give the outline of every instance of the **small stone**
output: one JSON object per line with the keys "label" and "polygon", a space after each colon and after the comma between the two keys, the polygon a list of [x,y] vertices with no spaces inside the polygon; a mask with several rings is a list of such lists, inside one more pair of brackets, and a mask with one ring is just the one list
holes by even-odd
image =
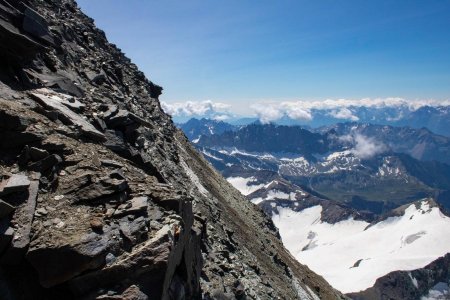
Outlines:
{"label": "small stone", "polygon": [[48,211],[52,211],[52,212],[56,210],[56,208],[48,206],[46,206],[46,210]]}
{"label": "small stone", "polygon": [[40,216],[47,215],[48,212],[47,211],[45,208],[40,208],[35,211],[35,216]]}
{"label": "small stone", "polygon": [[94,218],[90,220],[90,225],[94,232],[102,232],[103,230],[103,222],[101,218]]}
{"label": "small stone", "polygon": [[63,199],[64,197],[64,195],[58,195],[53,198],[58,201]]}
{"label": "small stone", "polygon": [[61,221],[54,226],[59,229],[65,226],[65,223]]}
{"label": "small stone", "polygon": [[108,253],[105,258],[105,261],[107,265],[109,265],[115,262],[116,258],[112,253]]}
{"label": "small stone", "polygon": [[108,208],[105,214],[105,216],[109,218],[110,217],[114,214],[115,210],[114,208]]}

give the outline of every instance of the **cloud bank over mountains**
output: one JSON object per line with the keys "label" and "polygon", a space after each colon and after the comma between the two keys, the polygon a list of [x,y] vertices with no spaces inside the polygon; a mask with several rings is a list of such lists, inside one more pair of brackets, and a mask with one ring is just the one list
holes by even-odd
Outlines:
{"label": "cloud bank over mountains", "polygon": [[344,121],[360,121],[361,117],[358,114],[358,110],[363,108],[375,110],[388,109],[390,108],[394,110],[390,115],[386,115],[386,120],[393,120],[402,118],[405,112],[410,111],[415,111],[423,107],[428,106],[433,107],[450,106],[450,100],[439,101],[435,100],[418,100],[412,101],[401,98],[364,98],[355,100],[349,99],[329,99],[321,101],[283,101],[281,102],[269,101],[249,103],[243,103],[233,106],[229,104],[209,100],[203,101],[191,101],[172,103],[162,102],[162,106],[165,112],[175,117],[204,117],[219,120],[226,120],[238,114],[233,113],[236,109],[244,106],[250,109],[252,117],[256,117],[263,123],[268,123],[277,121],[283,118],[288,118],[306,123],[313,120],[317,114]]}
{"label": "cloud bank over mountains", "polygon": [[203,117],[210,118],[218,120],[224,120],[228,119],[229,111],[231,105],[219,102],[214,102],[210,100],[206,100],[204,101],[190,101],[173,103],[161,102],[162,109],[168,114],[174,117]]}
{"label": "cloud bank over mountains", "polygon": [[384,152],[388,151],[388,147],[382,142],[371,137],[368,137],[359,133],[352,132],[351,134],[345,135],[338,138],[343,142],[350,144],[352,147],[350,151],[352,153],[357,157],[361,159],[369,159],[376,155],[380,154]]}

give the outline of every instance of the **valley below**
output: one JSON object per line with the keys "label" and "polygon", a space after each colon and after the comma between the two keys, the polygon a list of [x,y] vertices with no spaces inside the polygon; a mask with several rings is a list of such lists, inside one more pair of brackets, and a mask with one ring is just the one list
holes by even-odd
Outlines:
{"label": "valley below", "polygon": [[[226,126],[219,124],[219,133],[215,132],[214,121],[208,121],[207,130],[193,141],[197,148],[222,175],[251,202],[261,207],[273,221],[279,232],[284,245],[296,259],[324,277],[333,287],[356,299],[365,299],[377,287],[377,293],[396,295],[398,300],[399,295],[412,289],[418,291],[409,298],[439,299],[448,293],[448,281],[437,273],[429,272],[427,277],[418,279],[408,273],[409,283],[398,283],[391,287],[379,287],[377,283],[399,272],[418,272],[450,252],[450,219],[447,213],[450,170],[448,163],[449,138],[434,134],[429,131],[404,127],[351,123],[341,123],[334,126],[312,130],[294,126],[283,126],[272,124],[253,124],[241,126]],[[446,288],[437,293],[432,288],[440,284]]]}

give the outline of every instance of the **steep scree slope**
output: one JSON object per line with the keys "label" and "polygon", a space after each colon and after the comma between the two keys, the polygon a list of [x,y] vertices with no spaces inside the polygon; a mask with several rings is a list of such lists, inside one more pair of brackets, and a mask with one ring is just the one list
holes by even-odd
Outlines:
{"label": "steep scree slope", "polygon": [[0,0],[0,294],[2,299],[180,299],[188,298],[251,299],[334,299],[344,297],[321,278],[297,262],[283,247],[272,221],[223,179],[196,151],[162,111],[158,99],[162,89],[149,81],[115,46],[108,43],[103,32],[95,28],[93,20],[82,14],[73,0],[40,0],[18,1]]}

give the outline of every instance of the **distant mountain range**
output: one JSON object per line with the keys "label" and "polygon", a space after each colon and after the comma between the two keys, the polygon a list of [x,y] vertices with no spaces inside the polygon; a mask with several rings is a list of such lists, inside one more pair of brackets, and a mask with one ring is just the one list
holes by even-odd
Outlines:
{"label": "distant mountain range", "polygon": [[379,213],[424,197],[435,197],[445,207],[450,208],[450,138],[435,134],[426,129],[354,123],[340,123],[311,131],[298,126],[279,126],[272,124],[253,124],[239,127],[224,123],[204,119],[189,122],[182,126],[194,140],[196,146],[215,167],[227,177],[243,177],[256,176],[262,171],[275,172],[284,178],[324,198],[332,199],[346,203],[355,208]]}
{"label": "distant mountain range", "polygon": [[[339,107],[335,105],[330,105],[324,104],[320,107],[314,106],[303,108],[299,108],[303,113],[301,118],[295,118],[295,111],[287,112],[280,112],[280,117],[274,118],[265,115],[264,112],[260,112],[257,117],[245,117],[240,118],[232,115],[228,116],[228,123],[237,126],[248,125],[257,122],[264,121],[264,123],[271,122],[278,125],[301,126],[307,129],[313,129],[342,122],[350,122],[367,123],[375,125],[387,125],[403,127],[407,126],[415,129],[426,128],[434,133],[447,136],[450,136],[450,106],[446,105],[419,105],[404,100],[402,101],[388,104],[384,103],[373,104],[349,105]],[[185,118],[175,117],[175,120],[181,123],[187,122]],[[309,104],[305,101],[304,105]]]}
{"label": "distant mountain range", "polygon": [[200,119],[193,118],[182,124],[177,125],[182,128],[183,131],[189,140],[193,141],[197,140],[201,136],[207,136],[215,134],[221,134],[227,131],[232,131],[237,129],[237,127],[225,122],[208,119],[204,118]]}
{"label": "distant mountain range", "polygon": [[[334,124],[313,129],[307,129],[302,126],[289,126],[255,123],[245,126],[238,126],[204,119],[191,121],[181,126],[207,160],[236,188],[250,201],[260,207],[271,218],[278,229],[283,242],[292,255],[322,276],[335,287],[355,299],[376,299],[381,294],[414,296],[429,295],[428,299],[435,299],[433,295],[448,295],[448,284],[443,291],[440,280],[450,279],[450,275],[444,275],[441,271],[450,266],[449,260],[441,257],[450,251],[450,219],[445,211],[450,211],[450,138],[436,134],[425,128],[416,128],[353,122]],[[403,280],[391,285],[385,285],[394,280]],[[443,262],[445,266],[437,265]]]}

